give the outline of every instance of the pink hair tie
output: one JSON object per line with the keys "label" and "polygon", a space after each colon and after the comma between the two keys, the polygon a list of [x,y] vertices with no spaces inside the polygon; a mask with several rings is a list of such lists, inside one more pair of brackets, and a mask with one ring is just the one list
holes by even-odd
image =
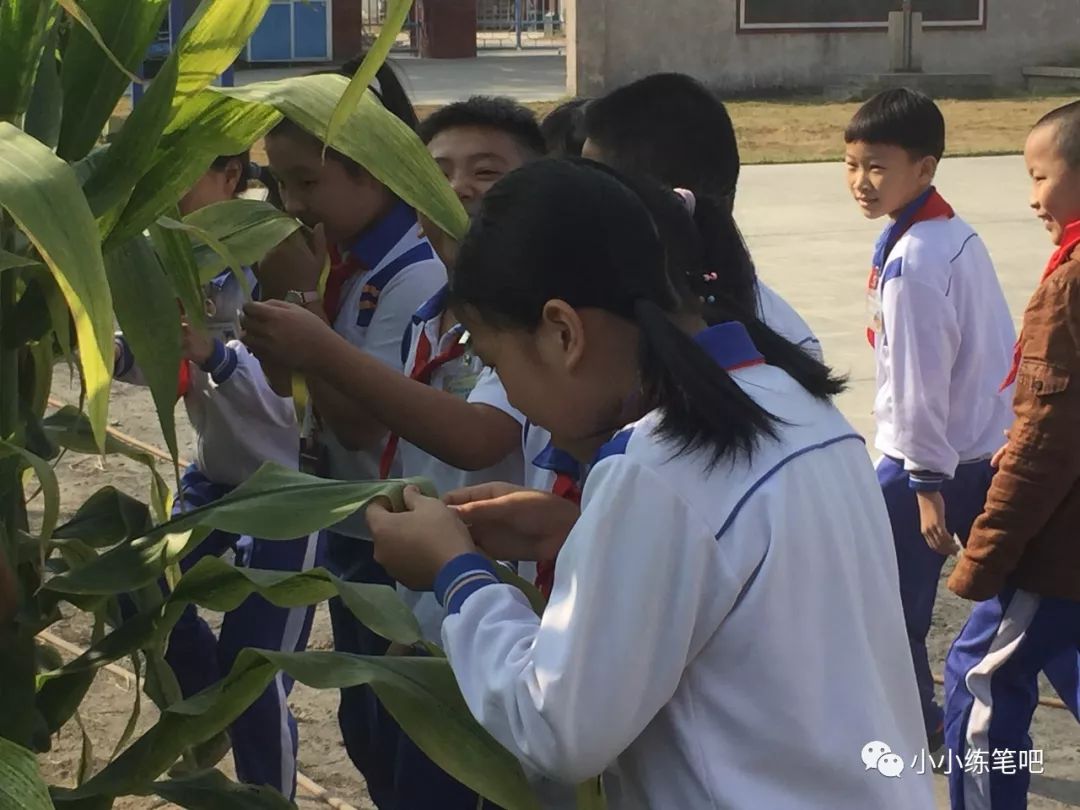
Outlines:
{"label": "pink hair tie", "polygon": [[674,193],[680,197],[684,206],[690,215],[693,216],[696,209],[696,196],[691,190],[683,188],[673,188]]}

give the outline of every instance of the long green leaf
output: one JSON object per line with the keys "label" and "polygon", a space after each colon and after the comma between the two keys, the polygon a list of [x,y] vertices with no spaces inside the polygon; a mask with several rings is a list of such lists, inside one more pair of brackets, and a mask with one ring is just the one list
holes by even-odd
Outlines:
{"label": "long green leaf", "polygon": [[39,773],[36,756],[29,750],[0,737],[0,807],[4,810],[52,810],[53,806],[46,786]]}
{"label": "long green leaf", "polygon": [[[234,199],[206,206],[184,217],[183,221],[210,235],[228,249],[237,262],[249,266],[257,262],[300,227],[299,222],[268,203],[250,199]],[[210,247],[195,246],[195,255],[199,268],[200,282],[207,283],[226,268],[226,262]]]}
{"label": "long green leaf", "polygon": [[74,717],[81,736],[80,756],[76,776],[76,785],[82,785],[91,777],[94,761],[93,749],[92,742],[86,730],[78,711],[76,711]]}
{"label": "long green leaf", "polygon": [[145,465],[151,473],[150,502],[158,519],[164,521],[169,515],[168,504],[169,490],[156,468],[156,459],[142,448],[127,442],[112,434],[107,435],[104,448],[100,450],[96,445],[87,416],[72,406],[64,406],[42,421],[46,435],[59,446],[82,454],[95,454],[103,451],[106,455],[119,454]]}
{"label": "long green leaf", "polygon": [[35,75],[39,66],[50,20],[56,7],[55,0],[3,0],[0,4],[0,120],[15,120],[25,112],[30,99]]}
{"label": "long green leaf", "polygon": [[62,593],[106,595],[147,585],[162,575],[166,566],[180,559],[183,553],[211,529],[247,534],[270,540],[290,540],[334,524],[378,498],[387,499],[397,510],[403,508],[402,493],[407,483],[417,484],[431,492],[430,484],[422,480],[368,482],[330,481],[267,463],[229,495],[208,505],[188,511],[159,526],[143,537],[110,550],[89,566],[51,579],[46,585],[47,590]]}
{"label": "long green leaf", "polygon": [[280,113],[263,105],[246,104],[206,90],[188,101],[180,111],[188,118],[183,126],[175,127],[176,117],[170,122],[154,156],[152,163],[136,186],[120,220],[110,235],[109,242],[122,241],[141,232],[175,204],[206,170],[217,156],[242,153],[281,119]]}
{"label": "long green leaf", "polygon": [[203,0],[186,25],[175,46],[174,53],[179,62],[180,72],[172,111],[177,112],[187,99],[205,88],[231,66],[261,21],[271,0],[233,0],[226,2]]}
{"label": "long green leaf", "polygon": [[91,19],[75,0],[57,0],[64,11],[83,27],[102,51],[108,60],[124,75],[131,81],[137,83],[141,83],[141,78],[127,69],[125,65],[114,55]]}
{"label": "long green leaf", "polygon": [[[413,131],[379,103],[371,93],[365,93],[329,146],[353,159],[402,199],[425,215],[445,232],[460,239],[468,228],[468,217],[461,203],[424,145]],[[214,88],[212,92],[274,108],[308,132],[321,137],[349,82],[343,76],[324,74],[251,84],[235,88]]]}
{"label": "long green leaf", "polygon": [[53,539],[78,539],[92,548],[105,548],[127,540],[142,536],[151,528],[150,512],[145,504],[111,486],[106,486],[96,492],[80,506],[73,517],[53,532]]}
{"label": "long green leaf", "polygon": [[41,530],[39,541],[42,546],[42,553],[53,533],[59,516],[59,484],[54,470],[48,462],[25,449],[4,441],[0,439],[0,458],[9,455],[18,455],[32,468],[39,481],[42,491],[44,502]]}
{"label": "long green leaf", "polygon": [[[192,324],[202,327],[205,320],[205,300],[203,288],[199,280],[199,272],[191,242],[187,235],[170,228],[166,228],[159,220],[149,226],[149,234],[161,266],[171,283],[171,287],[180,302],[185,315]],[[111,245],[114,240],[110,240],[106,244]],[[174,205],[172,213],[177,213]]]}
{"label": "long green leaf", "polygon": [[106,269],[113,296],[116,317],[142,374],[149,386],[165,441],[175,463],[179,454],[176,435],[175,412],[178,387],[178,373],[182,360],[180,318],[176,300],[176,292],[150,243],[145,237],[137,236],[109,251],[105,257]]}
{"label": "long green leaf", "polygon": [[152,161],[156,147],[167,122],[177,79],[177,64],[170,60],[154,79],[148,91],[121,128],[119,133],[92,175],[84,185],[84,191],[93,212],[100,220],[101,234],[106,237],[119,218],[134,187]]}
{"label": "long green leaf", "polygon": [[296,806],[270,787],[241,784],[231,781],[218,770],[208,770],[173,779],[152,783],[151,792],[187,810],[294,810]]}
{"label": "long green leaf", "polygon": [[134,652],[131,656],[132,668],[135,678],[135,682],[133,690],[133,705],[131,713],[109,759],[115,759],[132,738],[136,729],[141,712],[142,673],[139,654]]}
{"label": "long green leaf", "polygon": [[3,250],[0,250],[0,271],[24,267],[34,267],[36,266],[44,268],[40,263],[33,259]]}
{"label": "long green leaf", "polygon": [[[64,114],[58,146],[59,155],[68,160],[82,159],[97,141],[130,80],[109,58],[87,30],[76,25],[71,32],[64,54],[61,75],[64,98]],[[157,33],[168,10],[169,0],[81,0],[80,6],[96,27],[107,48],[127,71],[138,71],[150,45]]]}
{"label": "long green leaf", "polygon": [[433,760],[460,781],[508,810],[534,810],[539,807],[518,762],[475,722],[461,696],[447,660],[438,658],[363,657],[331,652],[282,653],[248,649],[242,651],[228,676],[221,683],[175,706],[171,706],[156,725],[83,786],[67,795],[76,799],[100,794],[117,795],[129,791],[170,766],[183,748],[210,737],[227,726],[267,687],[279,669],[298,681],[315,688],[343,688],[369,683],[409,736]]}
{"label": "long green leaf", "polygon": [[23,127],[25,132],[53,149],[57,145],[62,117],[62,93],[56,56],[56,41],[58,26],[53,25],[48,35],[35,80]]}
{"label": "long green leaf", "polygon": [[413,4],[412,0],[391,0],[388,4],[378,37],[366,54],[359,68],[354,75],[329,119],[323,140],[328,143],[336,141],[340,132],[354,109],[360,102],[363,96],[369,92],[369,85],[388,56],[406,20]]}
{"label": "long green leaf", "polygon": [[42,144],[8,123],[0,122],[0,205],[7,209],[44,259],[63,293],[75,322],[91,427],[98,447],[104,447],[112,358],[112,306],[95,222],[72,169]]}
{"label": "long green leaf", "polygon": [[[243,263],[232,253],[231,249],[219,240],[210,232],[196,225],[186,221],[179,221],[169,217],[162,216],[158,218],[157,225],[165,229],[187,233],[200,240],[211,249],[231,272],[236,279],[244,293],[245,300],[250,300],[251,294],[250,284],[243,270]],[[196,268],[195,277],[197,281],[201,281],[201,274]],[[197,263],[192,249],[192,260]]]}

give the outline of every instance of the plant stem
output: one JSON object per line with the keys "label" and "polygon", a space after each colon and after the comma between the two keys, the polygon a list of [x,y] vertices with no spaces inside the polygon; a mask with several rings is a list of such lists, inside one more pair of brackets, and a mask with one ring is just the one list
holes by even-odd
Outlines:
{"label": "plant stem", "polygon": [[[0,438],[10,441],[18,432],[19,399],[18,351],[4,340],[0,340]],[[18,472],[19,464],[13,456],[0,462],[0,519],[8,530],[8,541],[14,545],[16,529],[27,529],[24,524],[23,495]],[[9,270],[0,274],[0,337],[6,327],[8,331],[13,331],[15,317],[17,270]],[[15,223],[5,211],[0,216],[0,247],[8,251],[13,247],[15,232]]]}

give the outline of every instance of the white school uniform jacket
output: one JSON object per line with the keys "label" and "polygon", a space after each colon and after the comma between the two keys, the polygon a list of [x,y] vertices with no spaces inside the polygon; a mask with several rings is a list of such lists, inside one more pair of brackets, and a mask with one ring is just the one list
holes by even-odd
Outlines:
{"label": "white school uniform jacket", "polygon": [[[244,303],[244,293],[238,280],[226,270],[210,282],[207,288],[206,326],[214,340],[214,352],[202,369],[190,363],[190,386],[183,399],[196,436],[195,463],[207,478],[218,484],[236,487],[248,478],[267,461],[295,470],[298,464],[299,431],[291,398],[282,398],[272,390],[259,362],[238,339],[237,313]],[[126,340],[118,333],[116,340],[121,352],[115,370],[116,379],[145,386],[146,381]],[[257,289],[257,282],[250,269],[244,269],[250,288]]]}
{"label": "white school uniform jacket", "polygon": [[[335,330],[351,343],[396,370],[402,370],[401,348],[403,335],[411,321],[412,314],[447,282],[445,268],[420,230],[414,210],[400,201],[382,220],[355,240],[348,252],[363,268],[346,281],[341,293],[341,305],[333,324]],[[385,443],[371,451],[349,451],[340,444],[329,429],[323,429],[318,438],[326,450],[326,470],[329,477],[342,480],[375,480],[379,478],[379,462]],[[334,527],[337,531],[361,537],[369,535],[359,514]],[[400,475],[396,466],[391,475]]]}
{"label": "white school uniform jacket", "polygon": [[[471,485],[497,481],[520,484],[522,480],[523,460],[520,450],[513,452],[496,465],[482,470],[470,471],[459,469],[441,461],[415,445],[402,438],[397,450],[402,476],[407,477],[423,477],[429,479],[440,494]],[[437,389],[457,395],[474,404],[486,405],[505,413],[520,424],[524,421],[523,415],[509,404],[505,391],[496,373],[470,352],[466,351],[461,356],[438,366],[432,374],[428,384]],[[404,373],[413,376],[425,355],[435,358],[445,355],[461,340],[465,330],[458,324],[440,336],[440,325],[445,309],[447,290],[445,286],[414,314],[402,345]],[[444,611],[431,592],[414,592],[399,584],[398,591],[417,617],[426,640],[439,643]],[[423,342],[430,351],[418,352]]]}
{"label": "white school uniform jacket", "polygon": [[801,348],[819,361],[823,361],[823,352],[822,345],[806,322],[792,306],[759,279],[757,285],[758,318],[775,332]]}
{"label": "white school uniform jacket", "polygon": [[[710,468],[708,454],[679,455],[657,436],[658,411],[627,427],[601,450],[586,479],[582,514],[560,552],[551,599],[542,618],[536,617],[519,591],[497,582],[479,555],[462,555],[442,569],[435,587],[449,614],[443,625],[443,643],[468,706],[479,722],[532,772],[572,785],[617,765],[621,786],[611,808],[772,808],[787,810],[929,810],[934,807],[930,777],[907,770],[896,780],[865,767],[860,754],[867,742],[882,740],[909,763],[925,743],[900,601],[895,556],[884,503],[860,437],[832,405],[813,399],[783,371],[761,364],[730,372],[747,393],[776,417],[777,440],[761,439],[752,460],[724,460]],[[757,356],[741,324],[722,324],[697,338],[725,368]]]}
{"label": "white school uniform jacket", "polygon": [[[877,383],[874,411],[877,427],[875,446],[884,454],[903,461],[906,470],[913,472],[912,488],[935,489],[954,474],[958,464],[990,457],[1004,442],[1003,434],[1011,422],[1011,392],[999,390],[1010,368],[1016,336],[1007,303],[986,247],[974,229],[956,215],[915,222],[877,262],[869,291]],[[888,227],[879,241],[878,255],[926,200],[925,194]]]}

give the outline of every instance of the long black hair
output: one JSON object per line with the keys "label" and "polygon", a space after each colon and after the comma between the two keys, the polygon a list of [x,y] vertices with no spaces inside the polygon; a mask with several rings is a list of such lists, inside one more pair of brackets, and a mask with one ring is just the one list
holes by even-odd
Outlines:
{"label": "long black hair", "polygon": [[690,337],[671,320],[683,310],[683,301],[667,274],[664,244],[643,200],[609,171],[589,161],[544,159],[527,165],[505,176],[486,196],[461,246],[451,283],[452,306],[469,308],[491,325],[535,330],[548,300],[561,299],[576,309],[599,308],[638,325],[640,336],[638,357],[643,403],[648,408],[662,408],[658,433],[677,447],[677,453],[708,448],[712,462],[751,454],[760,435],[775,435],[776,418],[762,408]]}
{"label": "long black hair", "polygon": [[[774,331],[757,316],[756,300],[747,302],[732,295],[723,282],[729,268],[750,260],[745,247],[733,224],[730,230],[722,229],[734,237],[717,240],[715,230],[703,235],[695,217],[691,216],[689,209],[695,203],[647,178],[625,175],[620,179],[636,193],[648,209],[664,247],[668,277],[682,300],[684,311],[700,315],[709,326],[730,321],[739,321],[745,325],[754,343],[769,365],[780,367],[816,398],[827,399],[843,391],[847,380],[833,374],[831,369]],[[717,210],[716,215],[721,225],[724,219],[732,221],[731,213]]]}

